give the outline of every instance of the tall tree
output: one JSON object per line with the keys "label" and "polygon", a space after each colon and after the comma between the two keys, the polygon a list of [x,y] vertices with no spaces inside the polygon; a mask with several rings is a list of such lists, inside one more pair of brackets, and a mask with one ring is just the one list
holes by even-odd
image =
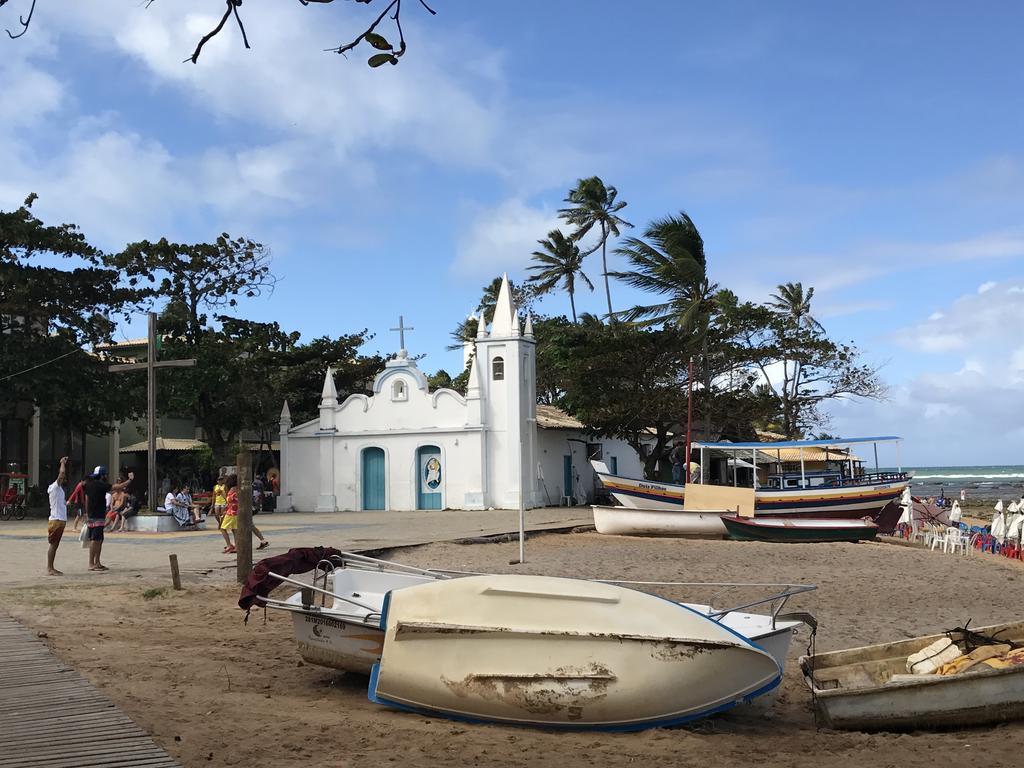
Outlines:
{"label": "tall tree", "polygon": [[576,241],[566,237],[560,230],[556,229],[549,232],[547,238],[537,241],[542,250],[534,251],[531,255],[536,263],[528,268],[538,273],[528,279],[535,284],[538,295],[549,292],[561,283],[567,292],[570,300],[573,323],[577,322],[574,298],[577,276],[592,291],[594,286],[582,269],[584,257]]}
{"label": "tall tree", "polygon": [[777,293],[771,294],[768,306],[780,315],[789,319],[795,327],[799,328],[804,326],[823,331],[823,326],[811,315],[811,303],[815,288],[809,287],[805,293],[801,282],[788,282],[777,287]]}
{"label": "tall tree", "polygon": [[638,453],[645,465],[645,476],[653,479],[659,461],[667,456],[672,436],[686,407],[686,363],[691,351],[686,338],[674,330],[653,330],[622,324],[610,327],[591,315],[583,315],[579,324],[570,324],[564,317],[546,320],[536,325],[537,339],[538,394],[543,399],[563,408],[581,421],[595,434],[623,439]]}
{"label": "tall tree", "polygon": [[113,316],[129,314],[139,296],[121,284],[118,271],[98,265],[102,255],[74,224],[46,225],[30,210],[37,196],[33,194],[15,211],[0,211],[0,417],[7,417],[38,406],[50,423],[68,430],[107,433],[113,421],[133,414],[129,383],[122,377],[107,376],[106,362],[85,349],[110,340],[114,329]]}
{"label": "tall tree", "polygon": [[[717,285],[709,280],[703,239],[693,221],[684,211],[677,215],[654,220],[644,231],[644,239],[626,237],[616,252],[626,257],[633,270],[613,273],[615,277],[640,290],[666,297],[665,301],[656,304],[637,306],[620,314],[624,319],[646,325],[668,325],[695,337],[701,350],[700,372],[706,396],[710,397],[712,389],[712,369],[708,354],[711,320],[716,307]],[[710,435],[710,412],[704,409],[704,435]]]}
{"label": "tall tree", "polygon": [[[222,233],[213,243],[183,244],[161,240],[157,242],[144,241],[128,245],[122,252],[105,257],[107,264],[123,273],[131,286],[135,287],[151,302],[169,300],[161,313],[160,331],[172,356],[197,358],[197,368],[179,371],[163,390],[167,397],[161,399],[161,407],[178,414],[194,416],[217,459],[224,458],[242,428],[244,420],[230,398],[241,389],[241,378],[246,364],[240,355],[252,355],[253,349],[239,349],[238,344],[229,344],[217,324],[223,322],[222,311],[237,306],[239,299],[255,297],[272,289],[275,281],[270,271],[270,257],[262,245],[245,238],[234,238]],[[287,343],[272,329],[265,329],[256,336],[272,350],[280,350]]]}
{"label": "tall tree", "polygon": [[568,223],[576,228],[571,237],[578,242],[596,227],[599,233],[599,239],[595,246],[583,255],[588,255],[600,248],[602,256],[602,273],[605,285],[609,322],[615,321],[610,294],[609,275],[607,265],[607,242],[610,236],[619,237],[622,228],[633,227],[630,223],[618,216],[618,212],[625,208],[628,203],[617,199],[618,192],[614,186],[606,185],[597,175],[584,179],[579,179],[576,186],[569,192],[565,200],[571,206],[559,210],[559,215]]}
{"label": "tall tree", "polygon": [[777,429],[792,440],[827,426],[828,419],[821,407],[830,400],[847,398],[882,399],[886,396],[886,389],[874,367],[861,361],[859,350],[851,344],[844,344],[830,339],[819,323],[812,324],[772,305],[759,305],[748,302],[738,303],[725,309],[726,320],[733,331],[735,340],[744,347],[750,366],[759,372],[762,385],[766,386],[778,403]]}

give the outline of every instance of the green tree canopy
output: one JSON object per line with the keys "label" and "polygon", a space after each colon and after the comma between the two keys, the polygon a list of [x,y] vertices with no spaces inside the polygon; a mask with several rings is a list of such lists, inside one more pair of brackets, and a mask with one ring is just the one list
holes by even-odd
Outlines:
{"label": "green tree canopy", "polygon": [[618,191],[614,186],[607,185],[597,176],[577,180],[576,186],[569,191],[565,201],[569,206],[559,210],[560,217],[576,228],[570,237],[578,242],[596,227],[600,236],[594,247],[583,254],[588,255],[600,248],[602,256],[602,274],[605,286],[609,323],[615,319],[610,296],[609,274],[607,266],[607,242],[610,237],[620,237],[621,229],[633,226],[617,214],[626,207],[627,203],[617,199]]}
{"label": "green tree canopy", "polygon": [[98,265],[103,255],[74,224],[46,225],[32,213],[33,193],[16,211],[0,211],[0,416],[11,417],[21,408],[40,407],[57,426],[96,433],[109,432],[111,420],[132,415],[131,383],[107,375],[107,362],[87,349],[111,340],[116,315],[126,315],[137,305],[138,293],[120,284],[118,271]]}

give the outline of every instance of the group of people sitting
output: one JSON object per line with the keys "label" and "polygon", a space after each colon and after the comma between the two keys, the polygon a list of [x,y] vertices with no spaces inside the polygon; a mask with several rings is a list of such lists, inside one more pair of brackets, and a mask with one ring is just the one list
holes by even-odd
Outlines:
{"label": "group of people sitting", "polygon": [[[106,493],[105,503],[106,509],[104,531],[109,532],[124,532],[126,528],[126,523],[129,518],[137,514],[141,506],[141,502],[135,494],[130,492],[130,487],[114,487],[110,492]],[[82,479],[75,487],[67,500],[68,509],[74,512],[75,516],[73,530],[78,531],[85,515],[85,491],[86,479]],[[127,482],[127,477],[121,477],[121,483]]]}
{"label": "group of people sitting", "polygon": [[164,500],[164,511],[172,515],[182,528],[193,528],[203,521],[201,505],[194,503],[190,487],[184,483],[173,483],[167,493]]}

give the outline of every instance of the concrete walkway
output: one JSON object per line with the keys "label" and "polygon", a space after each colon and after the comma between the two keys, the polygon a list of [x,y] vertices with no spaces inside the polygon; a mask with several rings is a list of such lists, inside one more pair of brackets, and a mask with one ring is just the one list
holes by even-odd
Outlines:
{"label": "concrete walkway", "polygon": [[[462,511],[439,511],[304,513],[277,513],[257,515],[254,520],[272,546],[253,555],[257,558],[299,546],[321,545],[363,551],[518,532],[518,512],[514,510]],[[224,543],[211,518],[211,529],[204,531],[164,533],[107,533],[101,561],[115,574],[167,571],[168,554],[176,553],[183,571],[230,567],[234,558],[220,554]],[[65,577],[46,577],[46,520],[0,521],[0,583],[7,585],[42,584],[60,579],[102,580],[106,574],[87,571],[87,554],[69,525],[56,557],[56,567],[65,573]],[[590,507],[551,507],[527,511],[527,531],[539,531],[593,525]]]}

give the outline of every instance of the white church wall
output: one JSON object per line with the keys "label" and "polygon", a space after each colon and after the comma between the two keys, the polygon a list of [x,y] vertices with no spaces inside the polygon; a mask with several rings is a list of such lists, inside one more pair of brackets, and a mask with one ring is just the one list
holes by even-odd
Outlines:
{"label": "white church wall", "polygon": [[[601,457],[609,467],[617,466],[617,474],[632,477],[643,477],[643,466],[638,455],[628,443],[619,439],[597,438],[576,430],[545,428],[538,430],[539,462],[543,476],[541,494],[546,503],[560,504],[563,496],[573,495],[578,503],[588,503],[593,500],[594,472],[589,462],[588,446],[600,446]],[[572,489],[566,492],[565,471],[565,457],[570,457],[572,462]]]}
{"label": "white church wall", "polygon": [[283,458],[286,462],[283,471],[290,481],[288,488],[293,508],[298,511],[311,511],[315,509],[319,491],[316,475],[305,470],[316,466],[319,459],[319,442],[315,439],[298,439],[293,435],[288,438],[287,452]]}

